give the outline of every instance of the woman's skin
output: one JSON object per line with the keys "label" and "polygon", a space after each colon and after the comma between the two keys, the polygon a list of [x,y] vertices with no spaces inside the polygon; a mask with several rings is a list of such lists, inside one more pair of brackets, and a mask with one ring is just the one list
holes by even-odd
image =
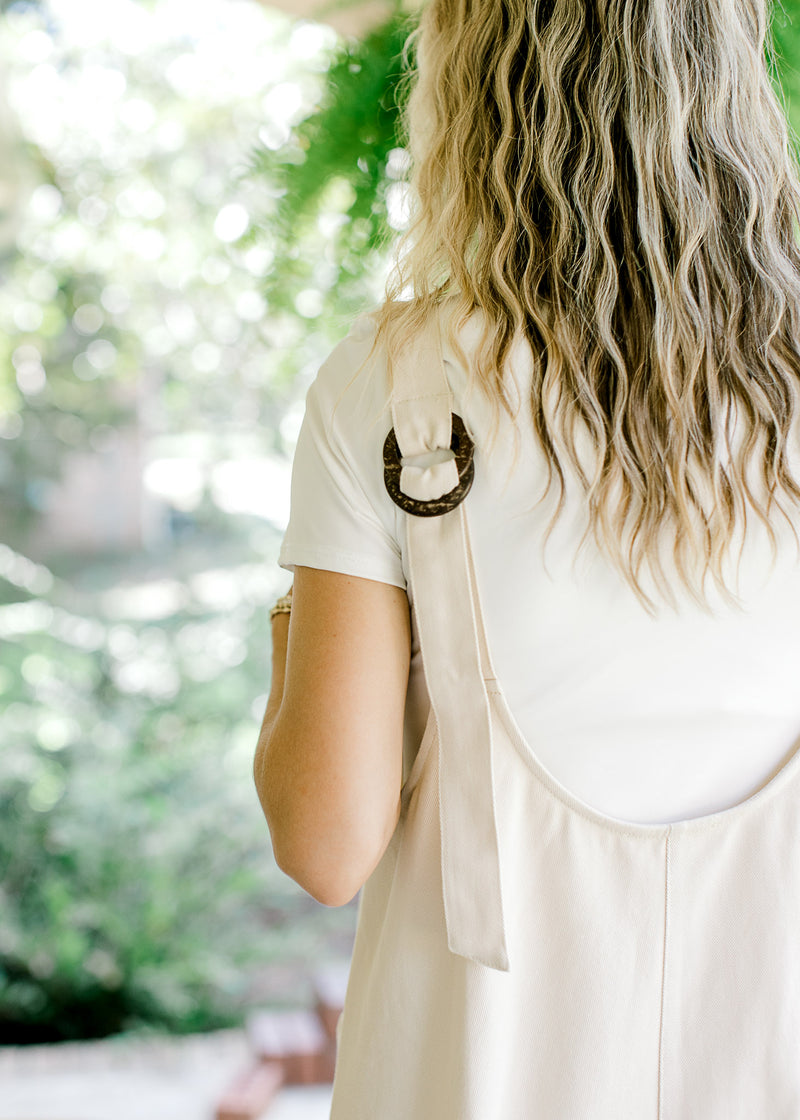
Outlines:
{"label": "woman's skin", "polygon": [[389,584],[307,567],[295,568],[291,614],[277,614],[272,621],[272,684],[254,760],[254,777],[279,866],[317,900],[332,907],[345,904],[357,893],[383,855],[399,817],[402,770],[403,728],[410,659],[410,610],[405,590]]}

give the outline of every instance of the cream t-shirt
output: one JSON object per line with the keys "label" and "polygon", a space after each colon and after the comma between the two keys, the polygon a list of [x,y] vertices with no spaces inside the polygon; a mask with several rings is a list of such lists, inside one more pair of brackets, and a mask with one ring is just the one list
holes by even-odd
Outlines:
{"label": "cream t-shirt", "polygon": [[[606,815],[643,823],[666,823],[726,809],[756,792],[783,763],[800,733],[800,560],[791,530],[776,522],[781,547],[774,568],[765,531],[750,517],[738,584],[743,613],[727,606],[712,587],[708,594],[715,613],[708,617],[673,581],[680,604],[677,614],[656,597],[658,616],[651,619],[626,582],[600,554],[591,538],[578,559],[575,552],[587,523],[579,489],[571,490],[542,559],[542,540],[556,504],[557,488],[537,507],[546,477],[545,459],[535,439],[529,415],[530,353],[522,344],[514,347],[506,370],[513,397],[521,406],[515,425],[521,442],[515,465],[512,421],[501,411],[501,431],[488,454],[492,409],[458,360],[443,334],[443,354],[454,407],[475,442],[475,480],[465,503],[493,666],[520,730],[545,768],[572,794]],[[290,518],[279,555],[280,567],[309,566],[407,587],[404,514],[390,499],[383,482],[382,444],[392,425],[385,360],[379,350],[363,365],[374,336],[374,321],[369,314],[360,316],[320,369],[308,392],[292,470]],[[429,706],[415,620],[412,612],[412,658],[407,699],[404,768],[406,774],[422,735]],[[468,354],[478,339],[478,320],[474,316],[459,334]]]}

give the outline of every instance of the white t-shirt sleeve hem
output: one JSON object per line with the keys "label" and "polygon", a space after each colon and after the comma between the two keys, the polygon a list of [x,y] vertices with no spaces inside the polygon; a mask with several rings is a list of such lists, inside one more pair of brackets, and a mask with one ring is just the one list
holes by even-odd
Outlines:
{"label": "white t-shirt sleeve hem", "polygon": [[406,590],[407,584],[401,568],[387,563],[377,557],[371,558],[365,556],[327,547],[321,548],[313,548],[301,546],[295,547],[286,542],[279,552],[278,565],[285,570],[293,571],[296,566],[306,566],[390,584]]}

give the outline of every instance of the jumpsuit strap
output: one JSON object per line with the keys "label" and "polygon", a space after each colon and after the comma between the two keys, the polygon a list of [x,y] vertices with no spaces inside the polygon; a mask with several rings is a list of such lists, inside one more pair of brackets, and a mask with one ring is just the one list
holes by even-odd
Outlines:
{"label": "jumpsuit strap", "polygon": [[438,331],[435,321],[418,343],[401,354],[393,366],[392,419],[401,461],[400,490],[422,510],[427,501],[436,512],[416,515],[406,506],[407,551],[425,675],[438,733],[439,810],[443,899],[449,950],[500,972],[509,970],[504,920],[492,756],[493,732],[489,697],[483,672],[493,678],[477,593],[463,494],[454,507],[440,513],[441,498],[459,486],[459,472],[454,459],[441,456],[451,448],[452,398],[444,370]]}

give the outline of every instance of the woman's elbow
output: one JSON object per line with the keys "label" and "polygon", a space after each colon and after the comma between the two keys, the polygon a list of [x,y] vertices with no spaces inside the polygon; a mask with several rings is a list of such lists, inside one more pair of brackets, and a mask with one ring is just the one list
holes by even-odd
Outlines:
{"label": "woman's elbow", "polygon": [[342,907],[353,899],[369,877],[382,856],[386,845],[358,843],[352,838],[322,835],[310,829],[299,829],[295,832],[288,828],[284,832],[269,820],[274,858],[278,867],[318,902],[329,907]]}
{"label": "woman's elbow", "polygon": [[328,907],[341,907],[352,901],[369,875],[363,876],[353,869],[340,866],[332,868],[322,861],[309,858],[307,854],[285,849],[273,835],[273,849],[275,860],[280,870],[295,881],[307,893],[318,902]]}
{"label": "woman's elbow", "polygon": [[344,906],[355,897],[383,856],[399,817],[399,797],[396,811],[389,820],[369,822],[362,810],[348,825],[347,813],[330,815],[322,810],[322,805],[294,797],[277,781],[271,782],[269,774],[262,769],[256,776],[257,791],[270,832],[274,857],[278,867],[317,901],[329,907]]}

